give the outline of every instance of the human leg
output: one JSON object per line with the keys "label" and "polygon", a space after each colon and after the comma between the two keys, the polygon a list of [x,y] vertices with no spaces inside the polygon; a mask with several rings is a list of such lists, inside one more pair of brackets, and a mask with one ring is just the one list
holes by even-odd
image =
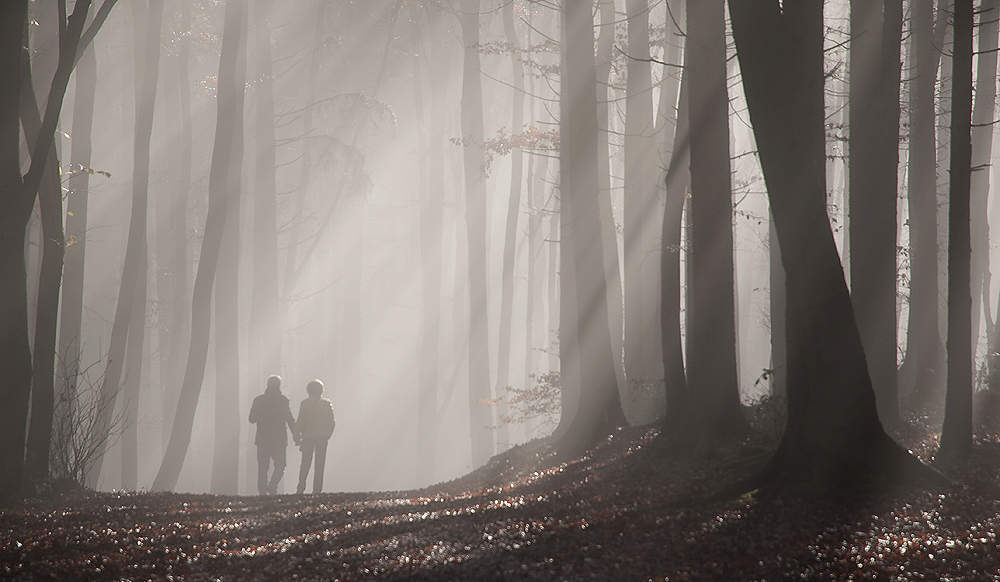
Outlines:
{"label": "human leg", "polygon": [[265,495],[267,492],[267,475],[271,458],[267,447],[258,445],[257,450],[258,478],[258,491],[260,495]]}
{"label": "human leg", "polygon": [[312,441],[307,440],[303,440],[300,446],[302,455],[297,488],[297,493],[301,495],[304,491],[306,486],[306,480],[312,461],[313,452],[315,445]]}
{"label": "human leg", "polygon": [[325,460],[327,449],[328,441],[324,439],[315,444],[315,469],[314,476],[313,493],[317,494],[322,491],[325,466]]}
{"label": "human leg", "polygon": [[268,492],[273,495],[277,493],[277,486],[283,476],[284,470],[286,466],[286,445],[282,444],[272,448],[271,455],[274,461],[274,470],[268,488]]}

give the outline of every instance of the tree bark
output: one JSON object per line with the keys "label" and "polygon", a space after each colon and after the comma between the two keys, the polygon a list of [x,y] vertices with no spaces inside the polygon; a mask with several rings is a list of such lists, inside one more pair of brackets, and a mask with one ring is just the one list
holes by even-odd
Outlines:
{"label": "tree bark", "polygon": [[731,172],[729,154],[728,96],[726,85],[724,0],[689,0],[687,6],[688,35],[687,39],[690,119],[691,239],[692,260],[688,299],[687,373],[694,409],[688,418],[695,422],[690,432],[704,443],[741,436],[748,428],[741,409],[736,360],[736,349]]}
{"label": "tree bark", "polygon": [[[59,62],[49,90],[39,132],[27,139],[35,141],[31,151],[31,166],[23,177],[20,168],[20,140],[19,121],[22,74],[10,75],[0,90],[0,190],[5,199],[6,209],[0,216],[0,350],[0,395],[6,404],[0,412],[0,503],[20,496],[24,472],[25,434],[32,373],[32,361],[28,335],[27,275],[24,255],[27,226],[54,140],[54,133],[90,4],[89,0],[80,0],[60,33]],[[27,51],[21,50],[26,38],[27,1],[4,2],[0,10],[0,61],[7,71],[20,71],[27,66]],[[65,4],[61,4],[61,14],[65,14]]]}
{"label": "tree bark", "polygon": [[466,233],[469,252],[468,263],[470,302],[469,341],[469,403],[473,466],[477,467],[483,464],[494,454],[492,423],[492,412],[487,403],[491,398],[488,329],[487,292],[487,264],[486,241],[487,225],[485,180],[482,171],[484,155],[480,145],[483,141],[483,114],[479,48],[479,26],[480,0],[462,0],[460,17],[464,50],[461,110],[463,136],[472,141],[464,149],[464,164],[466,203]]}
{"label": "tree bark", "polygon": [[216,328],[215,335],[215,425],[211,489],[213,493],[238,494],[239,470],[239,443],[240,427],[243,419],[240,413],[239,298],[239,270],[242,224],[241,206],[242,200],[242,170],[244,155],[244,141],[243,118],[246,80],[248,16],[246,5],[241,12],[241,41],[238,50],[234,82],[233,134],[226,179],[227,203],[214,291]]}
{"label": "tree bark", "polygon": [[[142,354],[143,333],[129,339],[130,319],[140,313],[145,314],[145,294],[140,298],[136,292],[140,278],[146,278],[147,231],[150,148],[160,53],[160,34],[164,0],[151,0],[148,9],[142,65],[136,67],[143,72],[135,76],[141,88],[137,95],[133,166],[132,195],[129,231],[118,299],[113,323],[106,368],[101,388],[101,399],[110,404],[100,416],[97,431],[98,442],[106,441],[111,428],[111,416],[121,387],[127,346],[131,342],[138,342],[136,353]],[[97,487],[106,451],[101,451],[87,477],[88,486]],[[132,373],[140,375],[141,366]]]}
{"label": "tree bark", "polygon": [[886,0],[879,2],[852,0],[851,5],[849,144],[849,203],[851,292],[882,424],[892,432],[900,425],[896,378],[896,212],[899,123],[900,42],[902,22],[902,0]]}
{"label": "tree bark", "polygon": [[84,169],[91,167],[92,135],[97,79],[97,62],[95,49],[89,46],[77,64],[72,133],[73,137],[70,158],[72,168],[79,171],[68,178],[67,210],[65,235],[67,235],[64,256],[62,294],[59,329],[59,347],[56,368],[57,388],[55,404],[64,403],[61,409],[66,416],[74,413],[72,403],[80,381],[82,349],[83,288],[85,268],[86,234],[88,225],[89,183],[90,173]]}
{"label": "tree bark", "polygon": [[754,485],[829,493],[906,480],[927,474],[928,470],[887,436],[881,425],[847,286],[826,211],[823,40],[823,3],[818,0],[781,4],[776,0],[730,1],[730,12],[744,86],[787,279],[788,389],[788,424],[777,452]]}
{"label": "tree bark", "polygon": [[945,410],[939,457],[960,457],[968,454],[972,446],[972,381],[973,359],[971,329],[972,296],[970,286],[971,248],[970,223],[970,190],[972,151],[971,141],[973,37],[973,0],[956,0],[953,15],[954,31],[952,82],[951,141],[949,200],[948,293],[947,356],[948,365]]}
{"label": "tree bark", "polygon": [[[586,449],[625,422],[617,388],[608,323],[608,303],[604,276],[597,165],[597,132],[596,73],[593,52],[593,20],[589,4],[569,2],[563,5],[563,65],[561,89],[560,137],[561,247],[562,301],[566,300],[567,284],[575,291],[574,312],[563,308],[562,314],[572,319],[572,332],[567,335],[564,318],[560,327],[561,354],[566,348],[578,350],[578,360],[568,364],[577,366],[580,395],[578,409],[562,438],[565,452],[573,454]],[[562,377],[565,390],[567,377]]]}
{"label": "tree bark", "polygon": [[650,52],[649,45],[649,8],[647,0],[626,0],[628,53],[627,57],[626,104],[624,147],[625,168],[624,237],[625,372],[630,391],[642,392],[660,380],[661,351],[656,330],[658,304],[655,300],[658,283],[652,276],[659,264],[656,255],[658,248],[655,239],[657,220],[660,207],[657,195],[657,175],[655,171],[655,153]]}
{"label": "tree bark", "polygon": [[910,85],[909,100],[909,144],[907,192],[910,266],[906,352],[899,371],[899,391],[909,411],[923,409],[943,384],[944,361],[938,314],[937,175],[935,121],[935,88],[940,52],[936,43],[933,0],[913,0],[911,7],[911,30],[910,51],[915,73]]}

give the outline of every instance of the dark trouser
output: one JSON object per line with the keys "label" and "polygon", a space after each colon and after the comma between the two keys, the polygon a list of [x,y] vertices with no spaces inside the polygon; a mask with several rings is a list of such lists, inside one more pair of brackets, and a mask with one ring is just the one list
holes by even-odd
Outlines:
{"label": "dark trouser", "polygon": [[[258,490],[261,495],[268,494],[275,494],[277,490],[277,486],[283,475],[284,470],[286,466],[286,444],[278,445],[257,445],[258,479]],[[269,484],[267,477],[269,467],[272,459],[274,463],[274,470]]]}
{"label": "dark trouser", "polygon": [[304,492],[306,485],[306,480],[314,455],[315,457],[315,466],[313,486],[313,493],[316,494],[322,491],[324,471],[325,471],[325,458],[327,450],[328,439],[303,439],[300,446],[302,454],[297,491],[300,494]]}

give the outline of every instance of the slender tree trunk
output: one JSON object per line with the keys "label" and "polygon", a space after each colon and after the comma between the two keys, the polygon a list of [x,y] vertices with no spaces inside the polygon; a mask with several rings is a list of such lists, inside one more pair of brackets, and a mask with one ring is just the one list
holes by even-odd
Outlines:
{"label": "slender tree trunk", "polygon": [[980,299],[987,316],[987,355],[986,359],[988,387],[995,397],[998,379],[993,371],[997,369],[998,362],[989,360],[996,358],[996,347],[1000,342],[996,336],[996,328],[989,319],[990,288],[988,202],[990,187],[990,172],[997,89],[997,52],[1000,33],[1000,0],[984,0],[979,7],[980,18],[978,40],[977,73],[974,107],[972,117],[972,157],[971,194],[972,199],[971,222],[972,249],[973,333],[974,342],[978,336],[979,309]]}
{"label": "slender tree trunk", "polygon": [[726,85],[724,0],[689,0],[687,6],[688,35],[687,39],[690,119],[691,199],[691,233],[692,261],[688,300],[690,323],[688,328],[687,361],[688,381],[695,408],[689,419],[696,419],[692,429],[710,441],[742,435],[748,428],[740,406],[736,356],[731,172],[729,158],[728,98]]}
{"label": "slender tree trunk", "polygon": [[472,463],[477,467],[485,463],[494,453],[492,412],[487,403],[491,398],[488,331],[486,234],[487,228],[485,181],[481,169],[484,155],[479,145],[483,142],[483,114],[479,48],[479,26],[480,0],[461,0],[461,25],[464,50],[461,111],[463,136],[473,141],[464,148],[464,164],[466,203],[466,232],[469,252],[468,263],[470,302],[469,339],[469,404],[472,445]]}
{"label": "slender tree trunk", "polygon": [[663,248],[661,252],[661,333],[662,337],[666,412],[663,423],[665,432],[685,430],[684,421],[689,409],[689,393],[684,364],[681,328],[681,294],[680,271],[682,215],[690,182],[690,127],[688,70],[685,66],[679,90],[676,127],[672,141],[670,162],[665,177],[666,202],[662,230]]}
{"label": "slender tree trunk", "polygon": [[[179,161],[177,183],[177,191],[173,193],[170,211],[170,252],[172,268],[172,285],[169,291],[171,298],[171,330],[168,351],[172,363],[162,386],[162,445],[165,452],[177,405],[179,388],[183,380],[184,356],[190,334],[190,319],[189,284],[191,277],[188,255],[188,243],[187,208],[192,179],[192,154],[193,138],[189,71],[190,35],[186,34],[178,41],[177,56],[177,89],[179,98],[180,140],[176,147]],[[189,2],[180,2],[181,30],[188,31],[191,19]]]}
{"label": "slender tree trunk", "polygon": [[[419,483],[429,483],[434,481],[436,458],[437,412],[438,386],[440,382],[440,334],[442,271],[442,235],[444,216],[444,139],[443,126],[447,113],[447,89],[449,85],[449,56],[443,41],[445,36],[445,16],[439,9],[430,8],[427,12],[431,56],[427,61],[430,77],[430,103],[429,122],[423,125],[428,128],[426,158],[426,188],[421,192],[420,213],[421,307],[420,340],[418,363],[419,385],[417,428],[418,467],[417,478]],[[418,87],[418,94],[422,94],[422,87]]]}
{"label": "slender tree trunk", "polygon": [[852,0],[851,5],[851,28],[849,142],[850,159],[849,200],[851,292],[882,423],[889,430],[895,430],[900,425],[896,379],[896,212],[899,123],[900,42],[902,22],[902,0],[886,0],[879,2]]}
{"label": "slender tree trunk", "polygon": [[[523,154],[521,148],[515,147],[510,150],[511,162],[511,179],[507,210],[503,254],[498,350],[498,367],[494,393],[499,403],[497,412],[498,418],[507,414],[507,401],[504,396],[510,384],[509,377],[515,264],[523,178]],[[508,3],[503,10],[504,28],[511,55],[513,87],[511,131],[515,135],[523,131],[524,85],[523,68],[521,64],[521,52],[513,15],[514,3]],[[502,452],[510,446],[509,428],[506,423],[498,422],[497,437],[498,450]]]}
{"label": "slender tree trunk", "polygon": [[913,0],[911,7],[911,30],[910,51],[915,73],[909,85],[909,147],[907,183],[910,276],[905,356],[899,371],[899,390],[910,410],[921,409],[942,384],[944,364],[938,313],[937,212],[936,192],[937,178],[935,122],[935,88],[940,52],[935,37],[933,0]]}
{"label": "slender tree trunk", "polygon": [[[239,270],[242,224],[241,206],[242,190],[242,169],[244,154],[243,112],[245,91],[240,90],[235,93],[234,111],[236,116],[226,182],[227,198],[226,215],[219,255],[214,296],[216,325],[215,338],[215,370],[216,374],[215,413],[215,426],[211,488],[213,493],[238,494],[239,468],[239,437],[242,418],[239,405],[240,386],[239,325]],[[246,83],[246,38],[242,36],[238,52],[234,87],[242,89]],[[246,6],[242,11],[240,29],[246,34],[248,17]]]}
{"label": "slender tree trunk", "polygon": [[598,0],[600,22],[596,60],[598,123],[598,165],[600,192],[600,205],[603,247],[608,250],[604,255],[604,266],[609,308],[609,323],[617,383],[621,394],[626,394],[627,384],[624,356],[625,326],[624,296],[620,263],[618,230],[612,203],[611,153],[609,131],[610,102],[609,97],[610,76],[614,59],[616,20],[614,0]]}
{"label": "slender tree trunk", "polygon": [[[6,405],[0,411],[0,502],[14,499],[20,494],[24,475],[25,433],[31,387],[32,361],[29,340],[27,280],[25,257],[25,239],[28,224],[54,139],[54,133],[90,4],[89,0],[80,0],[60,33],[59,63],[52,81],[38,133],[27,138],[35,144],[31,148],[31,164],[26,175],[21,176],[19,116],[23,74],[10,75],[0,90],[0,175],[0,190],[6,198],[5,212],[0,213],[0,351],[0,393]],[[23,71],[30,78],[28,55],[22,48],[27,39],[26,28],[27,0],[2,3],[0,9],[0,63],[9,71]],[[60,18],[65,14],[65,4],[60,4]]]}
{"label": "slender tree trunk", "polygon": [[123,413],[123,424],[121,458],[121,487],[128,491],[138,491],[138,466],[139,462],[138,425],[139,404],[143,375],[145,343],[142,339],[145,334],[146,324],[147,272],[147,253],[144,249],[140,256],[139,272],[143,275],[135,283],[135,294],[133,314],[129,321],[128,329],[129,339],[127,343],[122,383]]}
{"label": "slender tree trunk", "polygon": [[626,0],[628,27],[628,43],[625,132],[624,141],[625,172],[624,237],[625,370],[630,389],[641,392],[660,379],[659,361],[662,357],[656,331],[656,281],[651,286],[649,273],[659,265],[652,242],[659,206],[654,160],[656,149],[653,139],[654,130],[649,39],[649,8],[647,0]]}
{"label": "slender tree trunk", "polygon": [[278,373],[281,367],[281,346],[282,330],[279,324],[278,258],[277,237],[277,210],[275,176],[275,135],[270,16],[271,0],[256,0],[254,6],[256,34],[256,153],[254,205],[254,236],[253,289],[250,319],[251,360],[261,362],[250,368],[262,372],[250,380],[255,384],[271,373]]}
{"label": "slender tree trunk", "polygon": [[194,418],[204,378],[210,332],[212,291],[227,214],[230,191],[229,178],[236,147],[237,124],[242,124],[242,107],[243,85],[238,82],[238,53],[243,43],[243,3],[231,2],[225,6],[225,20],[220,58],[217,128],[209,180],[209,206],[192,302],[191,339],[183,383],[180,391],[177,411],[166,452],[152,487],[156,491],[173,490],[176,486],[190,441]]}
{"label": "slender tree trunk", "polygon": [[971,142],[973,35],[973,0],[956,0],[954,11],[954,34],[952,91],[950,177],[949,196],[948,294],[947,354],[948,364],[946,401],[939,456],[959,457],[968,453],[972,445],[972,379],[973,361],[971,327],[971,308],[970,270],[971,254],[970,221],[970,191],[972,148]]}
{"label": "slender tree trunk", "polygon": [[69,190],[67,195],[66,242],[64,257],[62,294],[59,331],[59,353],[56,365],[57,391],[54,399],[58,410],[61,403],[62,415],[74,414],[73,401],[80,380],[82,349],[81,339],[83,306],[83,288],[85,268],[86,232],[88,223],[89,184],[90,172],[83,169],[91,166],[92,145],[91,141],[97,81],[97,66],[96,53],[93,47],[88,47],[76,67],[76,84],[72,131],[73,138],[70,159],[72,171],[80,170],[68,179]]}

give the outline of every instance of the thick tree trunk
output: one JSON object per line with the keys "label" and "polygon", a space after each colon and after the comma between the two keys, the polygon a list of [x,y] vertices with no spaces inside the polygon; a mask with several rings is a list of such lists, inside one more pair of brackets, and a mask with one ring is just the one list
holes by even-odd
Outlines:
{"label": "thick tree trunk", "polygon": [[191,338],[186,367],[173,426],[166,452],[152,487],[156,491],[172,491],[176,486],[190,441],[194,418],[204,378],[210,332],[212,291],[227,214],[229,198],[229,175],[236,146],[237,124],[242,123],[242,107],[243,85],[237,82],[238,55],[243,41],[244,8],[242,2],[226,3],[225,20],[220,58],[217,127],[209,180],[209,206],[192,302]]}
{"label": "thick tree trunk", "polygon": [[[563,317],[572,318],[572,334],[567,334],[564,318],[560,330],[560,344],[562,349],[578,350],[578,361],[568,363],[577,367],[580,394],[578,409],[562,438],[570,455],[590,446],[625,422],[617,388],[608,323],[608,303],[604,276],[599,201],[597,134],[596,72],[593,54],[593,22],[590,7],[584,3],[566,3],[563,8],[563,62],[560,123],[561,144],[560,148],[561,234],[563,291],[562,301],[566,301],[567,285],[575,292],[574,313],[562,308]],[[563,387],[568,378],[563,374]]]}
{"label": "thick tree trunk", "polygon": [[949,190],[948,303],[947,346],[948,371],[944,422],[942,428],[939,456],[954,457],[966,455],[972,447],[972,381],[973,359],[971,329],[971,307],[970,271],[971,255],[970,219],[970,191],[972,148],[971,140],[973,37],[973,0],[956,0],[954,11],[954,42],[953,46],[950,177]]}
{"label": "thick tree trunk", "polygon": [[469,403],[473,466],[477,467],[485,463],[494,453],[492,412],[487,403],[491,398],[488,329],[487,293],[488,287],[486,241],[487,225],[485,180],[481,170],[484,154],[479,145],[483,142],[483,113],[479,47],[479,26],[480,0],[462,0],[460,16],[464,51],[461,111],[463,136],[473,142],[464,147],[464,164],[466,203],[466,232],[469,252],[468,263],[470,301],[469,340]]}
{"label": "thick tree trunk", "polygon": [[902,0],[886,0],[879,2],[852,0],[851,5],[849,144],[850,158],[849,201],[851,292],[882,424],[889,430],[895,430],[900,424],[896,381],[896,211],[899,128],[900,39],[902,23]]}
{"label": "thick tree trunk", "polygon": [[692,260],[688,299],[689,322],[686,359],[689,385],[694,406],[690,419],[695,419],[690,431],[697,438],[706,442],[740,436],[749,428],[741,411],[736,360],[732,203],[731,176],[729,157],[728,97],[726,85],[724,0],[689,0],[687,7],[688,36],[687,40],[690,120],[691,198],[691,242]]}
{"label": "thick tree trunk", "polygon": [[781,8],[777,0],[731,1],[729,5],[742,77],[787,278],[788,390],[788,425],[774,458],[759,478],[766,486],[829,492],[909,479],[929,471],[887,436],[879,421],[872,388],[847,286],[826,212],[822,1],[787,3]]}

